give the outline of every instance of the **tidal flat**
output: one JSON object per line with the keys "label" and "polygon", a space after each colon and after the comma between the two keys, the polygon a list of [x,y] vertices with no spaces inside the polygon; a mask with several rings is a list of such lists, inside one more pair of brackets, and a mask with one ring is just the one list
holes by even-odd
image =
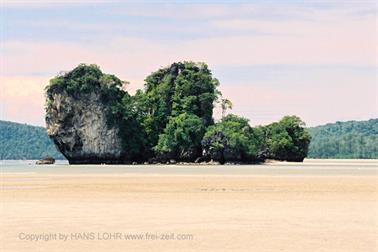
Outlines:
{"label": "tidal flat", "polygon": [[306,159],[304,163],[271,162],[260,165],[72,165],[61,162],[51,165],[36,166],[33,161],[1,161],[1,251],[214,251],[368,251],[377,251],[376,241],[378,201],[378,160],[316,160]]}

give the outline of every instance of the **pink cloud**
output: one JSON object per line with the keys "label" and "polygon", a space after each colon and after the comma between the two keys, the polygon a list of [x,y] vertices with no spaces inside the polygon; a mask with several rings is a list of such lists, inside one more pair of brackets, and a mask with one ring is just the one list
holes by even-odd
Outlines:
{"label": "pink cloud", "polygon": [[375,62],[376,40],[375,35],[376,25],[374,17],[368,17],[360,19],[334,18],[330,20],[324,17],[321,21],[285,21],[281,22],[235,19],[231,19],[214,21],[214,25],[225,29],[248,30],[255,30],[273,34],[258,36],[239,35],[196,39],[184,41],[161,41],[130,37],[116,37],[103,43],[91,44],[76,43],[32,42],[9,41],[3,43],[4,53],[1,63],[6,74],[24,74],[30,72],[56,72],[62,69],[69,69],[82,62],[92,62],[100,64],[104,68],[123,74],[130,75],[130,78],[138,78],[153,70],[158,66],[167,65],[174,61],[183,60],[206,61],[212,66],[245,66],[275,64],[306,65],[351,65],[374,66]]}
{"label": "pink cloud", "polygon": [[1,85],[0,103],[1,107],[1,120],[9,120],[18,122],[35,124],[40,125],[44,125],[44,88],[48,82],[49,77],[36,77],[22,76],[4,77],[0,77]]}
{"label": "pink cloud", "polygon": [[343,75],[339,70],[335,73],[328,71],[322,71],[304,75],[295,78],[280,79],[267,82],[255,82],[251,85],[239,83],[240,84],[225,83],[221,88],[223,95],[231,100],[234,105],[234,109],[230,112],[242,115],[250,119],[253,125],[267,124],[278,120],[286,115],[298,115],[306,122],[308,126],[313,126],[339,120],[364,120],[378,117],[376,86],[374,76],[370,75],[352,73],[348,75]]}
{"label": "pink cloud", "polygon": [[[291,20],[271,21],[245,16],[236,18],[235,9],[229,10],[220,6],[199,6],[193,6],[190,11],[183,9],[173,14],[187,18],[207,15],[214,18],[210,23],[214,29],[237,32],[232,35],[185,40],[170,40],[162,41],[131,37],[114,36],[105,42],[90,44],[71,42],[2,41],[0,67],[2,98],[1,96],[2,117],[8,120],[25,121],[42,124],[44,115],[43,106],[44,101],[43,89],[49,79],[62,70],[69,70],[81,63],[95,63],[100,65],[104,72],[113,73],[122,79],[132,82],[128,89],[131,93],[143,86],[143,79],[153,71],[162,66],[166,66],[175,61],[190,60],[207,62],[211,68],[265,65],[327,65],[376,67],[376,22],[374,16],[352,17],[347,13],[352,9],[337,11],[322,11],[312,12],[293,9],[292,12],[301,16],[303,20]],[[234,101],[235,107],[234,112],[250,117],[253,124],[267,123],[277,119],[286,114],[298,114],[312,125],[331,121],[335,118],[355,119],[376,116],[376,92],[373,79],[360,75],[356,76],[350,73],[334,74],[320,73],[295,79],[295,75],[287,77],[283,84],[287,87],[290,83],[297,88],[283,90],[260,83],[241,83],[237,80],[232,83],[221,83],[224,95]],[[136,9],[128,11],[137,15],[166,15],[169,8],[155,13],[142,12]],[[254,12],[256,7],[250,5],[236,8],[243,14]],[[40,4],[51,4],[53,1],[41,1]],[[81,29],[96,29],[95,25]],[[274,83],[279,84],[284,80],[276,79]],[[38,73],[45,77],[33,77]],[[255,31],[255,35],[247,35]],[[304,82],[306,87],[301,87]]]}

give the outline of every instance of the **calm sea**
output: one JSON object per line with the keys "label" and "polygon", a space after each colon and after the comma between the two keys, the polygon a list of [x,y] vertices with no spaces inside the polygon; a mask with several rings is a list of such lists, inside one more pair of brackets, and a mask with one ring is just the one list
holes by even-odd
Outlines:
{"label": "calm sea", "polygon": [[69,165],[67,161],[59,160],[53,165],[36,165],[34,160],[4,160],[0,161],[0,168],[2,173],[55,173],[70,174],[147,174],[188,175],[205,175],[209,174],[218,175],[294,175],[377,175],[378,171],[378,160],[354,160],[316,159],[307,159],[302,163],[278,162],[272,162],[256,165],[200,165],[196,164],[176,165]]}

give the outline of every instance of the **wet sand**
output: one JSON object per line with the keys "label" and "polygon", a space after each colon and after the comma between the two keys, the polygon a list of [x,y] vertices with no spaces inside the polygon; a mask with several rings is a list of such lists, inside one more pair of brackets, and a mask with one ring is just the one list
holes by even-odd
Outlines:
{"label": "wet sand", "polygon": [[259,166],[193,166],[189,167],[171,166],[147,167],[119,166],[67,166],[18,168],[2,165],[1,182],[1,230],[0,251],[260,251],[317,251],[358,252],[377,251],[377,212],[378,208],[377,167],[375,161],[310,161],[303,164],[275,163]]}

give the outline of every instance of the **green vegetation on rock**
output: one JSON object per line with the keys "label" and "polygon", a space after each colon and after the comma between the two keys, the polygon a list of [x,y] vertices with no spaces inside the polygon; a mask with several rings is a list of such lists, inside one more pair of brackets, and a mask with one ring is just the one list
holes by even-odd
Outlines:
{"label": "green vegetation on rock", "polygon": [[123,82],[114,75],[104,74],[97,65],[91,64],[92,65],[81,64],[71,71],[64,73],[62,73],[56,77],[50,80],[50,84],[46,88],[47,101],[51,101],[54,94],[59,94],[65,92],[72,96],[80,96],[83,94],[88,94],[95,91],[99,91],[104,102],[112,102],[116,101],[121,98],[125,93],[122,89]]}
{"label": "green vegetation on rock", "polygon": [[84,99],[89,95],[93,93],[99,94],[101,98],[101,102],[111,106],[112,108],[109,114],[109,123],[118,123],[118,119],[123,112],[121,102],[124,96],[128,96],[127,92],[123,91],[122,87],[125,83],[112,74],[104,74],[97,65],[93,64],[88,65],[84,64],[81,64],[69,72],[63,72],[54,78],[50,80],[50,84],[45,87],[47,97],[46,106],[49,107],[54,99],[54,95],[59,94],[65,94],[78,99]]}
{"label": "green vegetation on rock", "polygon": [[[138,90],[133,97],[122,89],[124,83],[113,75],[102,73],[98,66],[81,64],[71,71],[60,75],[51,80],[46,89],[47,97],[47,114],[46,118],[49,134],[71,163],[100,162],[110,163],[141,162],[153,159],[163,163],[172,158],[178,161],[216,160],[222,163],[229,161],[236,162],[253,162],[262,161],[267,158],[292,161],[302,161],[307,154],[310,137],[301,120],[297,117],[285,117],[279,122],[263,127],[252,128],[246,119],[233,115],[225,116],[226,110],[233,107],[231,101],[222,97],[218,89],[219,81],[213,77],[206,63],[179,62],[153,72],[146,78],[144,90]],[[213,113],[214,106],[218,101],[222,107],[222,120],[214,124]],[[85,111],[86,106],[97,112]],[[123,143],[120,151],[118,138]],[[104,112],[107,118],[104,122]],[[111,146],[117,147],[112,151]]]}
{"label": "green vegetation on rock", "polygon": [[97,162],[121,163],[127,160],[139,160],[143,151],[143,138],[142,131],[137,115],[138,111],[135,107],[135,99],[122,89],[125,83],[113,75],[103,73],[97,65],[89,65],[81,64],[71,71],[61,74],[50,80],[50,84],[46,88],[47,99],[46,104],[46,120],[49,134],[62,152],[69,160],[76,163]]}

